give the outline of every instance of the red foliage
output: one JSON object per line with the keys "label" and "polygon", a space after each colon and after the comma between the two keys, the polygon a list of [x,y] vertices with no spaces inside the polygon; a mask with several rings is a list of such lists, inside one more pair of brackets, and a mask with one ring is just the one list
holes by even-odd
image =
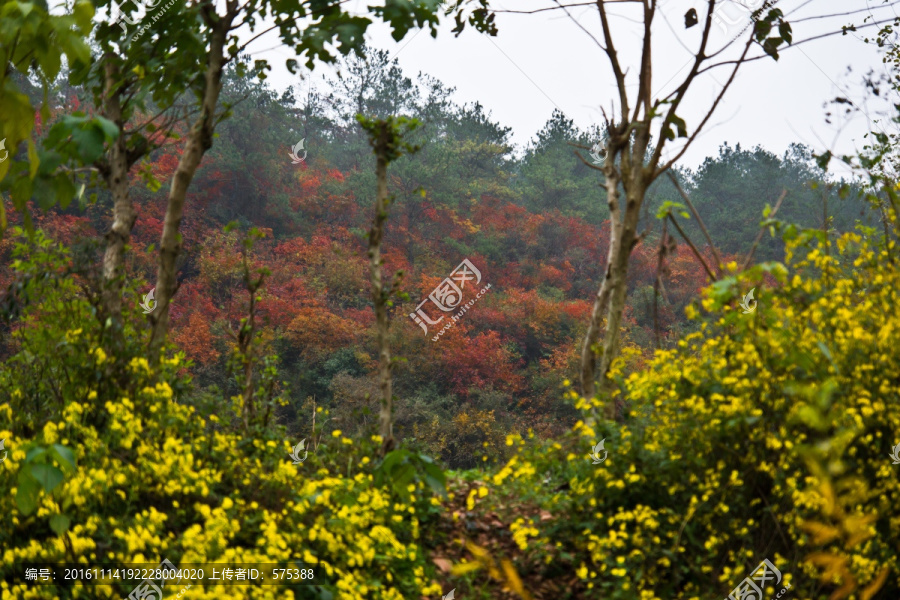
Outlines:
{"label": "red foliage", "polygon": [[470,389],[483,389],[489,386],[512,393],[519,391],[524,385],[524,379],[515,370],[521,366],[520,361],[514,361],[507,349],[503,347],[499,334],[493,331],[482,333],[472,337],[467,337],[461,325],[457,323],[435,342],[428,341],[433,345],[432,351],[442,366],[441,371],[448,380],[452,390],[462,397],[468,397]]}
{"label": "red foliage", "polygon": [[176,148],[169,153],[165,153],[153,162],[152,171],[154,176],[161,182],[166,182],[170,180],[177,168],[180,156],[183,152],[180,148]]}
{"label": "red foliage", "polygon": [[294,344],[303,356],[312,357],[319,357],[326,356],[342,348],[354,343],[362,331],[359,324],[349,319],[341,317],[319,307],[304,307],[299,310],[295,318],[291,321],[285,336]]}
{"label": "red foliage", "polygon": [[186,355],[200,365],[207,365],[212,363],[218,358],[220,353],[216,348],[216,339],[210,332],[209,323],[200,312],[191,312],[186,324],[172,330],[173,340],[179,347],[185,351]]}
{"label": "red foliage", "polygon": [[[399,202],[391,209],[383,251],[385,279],[401,269],[406,274],[402,288],[411,298],[391,309],[393,352],[410,360],[402,377],[442,383],[443,389],[468,399],[470,390],[492,387],[515,397],[519,413],[548,432],[554,425],[545,416],[555,410],[555,388],[546,382],[575,375],[581,338],[591,313],[593,297],[603,277],[609,241],[609,222],[599,226],[554,211],[535,214],[519,205],[485,194],[477,202],[456,208],[421,199]],[[351,347],[361,356],[376,357],[372,333],[374,317],[369,296],[366,232],[371,224],[371,199],[362,202],[351,187],[354,176],[333,168],[319,169],[304,164],[279,181],[274,176],[269,192],[287,197],[287,205],[267,201],[245,215],[267,234],[252,251],[254,268],[264,266],[271,271],[259,303],[260,324],[269,336],[280,337],[290,345],[284,361],[296,360],[297,355],[317,368],[339,350]],[[199,365],[213,366],[230,341],[213,335],[227,323],[235,324],[246,315],[247,293],[241,281],[240,232],[223,235],[220,224],[203,207],[202,198],[227,200],[236,174],[209,158],[191,193],[182,228],[186,259],[179,274],[182,284],[172,304],[171,338]],[[490,282],[492,288],[435,342],[431,339],[442,326],[430,326],[428,336],[407,316],[465,257],[472,261],[483,274],[479,289]],[[155,280],[157,253],[145,251],[150,244],[159,244],[166,207],[164,191],[148,196],[134,171],[136,221],[128,261],[129,276]],[[662,332],[679,317],[671,308],[692,298],[707,281],[702,268],[688,250],[681,246],[668,262],[670,274],[664,282],[671,305],[660,305]],[[66,243],[108,227],[108,214],[88,211],[88,217],[33,211],[38,225]],[[653,284],[656,274],[656,248],[641,243],[632,254],[629,281],[632,290]],[[183,149],[170,146],[152,162],[153,174],[168,183],[175,171]],[[629,306],[625,322],[636,338],[646,338],[647,319],[642,305]],[[11,281],[8,269],[0,268],[0,284]],[[7,259],[9,247],[0,239],[0,257]],[[445,325],[453,313],[429,312],[432,317],[444,316]],[[541,380],[541,386],[529,386],[525,376]],[[464,303],[475,297],[466,285]],[[391,181],[391,188],[399,190],[404,182]],[[713,265],[710,251],[703,249],[708,263]]]}

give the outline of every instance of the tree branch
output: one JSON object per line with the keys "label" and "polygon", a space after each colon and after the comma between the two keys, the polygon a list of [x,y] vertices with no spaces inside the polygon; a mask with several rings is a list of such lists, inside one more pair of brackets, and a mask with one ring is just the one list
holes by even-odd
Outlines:
{"label": "tree branch", "polygon": [[713,282],[718,280],[703,258],[696,247],[681,228],[670,212],[668,217],[679,233],[691,249],[696,257],[700,262]]}
{"label": "tree branch", "polygon": [[666,171],[669,177],[697,221],[707,241],[712,252],[717,265],[717,270],[721,276],[723,269],[723,264],[707,229],[703,221],[686,193],[682,188],[676,178],[673,176],[671,171]]}

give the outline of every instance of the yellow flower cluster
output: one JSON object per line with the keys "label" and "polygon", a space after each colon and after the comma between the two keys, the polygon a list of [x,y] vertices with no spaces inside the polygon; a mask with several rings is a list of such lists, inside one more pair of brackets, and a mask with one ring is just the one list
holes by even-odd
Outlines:
{"label": "yellow flower cluster", "polygon": [[[426,555],[420,548],[419,506],[431,506],[423,493],[423,505],[394,500],[388,488],[375,487],[371,473],[331,473],[325,468],[314,471],[292,465],[281,443],[242,444],[242,436],[212,427],[192,407],[174,403],[172,389],[165,381],[143,385],[135,398],[122,397],[105,405],[103,429],[83,417],[89,407],[73,401],[66,406],[62,421],[48,421],[33,441],[43,445],[62,443],[76,452],[77,468],[50,496],[42,492],[38,511],[25,518],[15,505],[15,476],[26,456],[20,449],[31,440],[17,439],[0,471],[0,480],[10,492],[0,497],[0,527],[7,534],[0,564],[1,575],[26,562],[80,562],[86,564],[157,563],[164,557],[178,563],[268,563],[303,560],[337,591],[339,599],[400,599],[437,593],[440,587],[425,573]],[[275,587],[245,588],[193,585],[181,596],[188,599],[249,598],[294,598],[292,591]],[[61,592],[53,585],[14,585],[0,575],[0,597],[5,598],[58,598]],[[75,587],[71,591],[73,598],[120,598],[130,591],[106,586]],[[47,519],[65,513],[72,521],[65,540],[46,530]],[[149,372],[144,361],[138,358],[129,365],[137,375]],[[9,404],[0,405],[0,415],[10,415]]]}
{"label": "yellow flower cluster", "polygon": [[[532,552],[540,535],[572,557],[568,562],[582,586],[577,597],[592,598],[688,600],[731,591],[766,557],[783,570],[780,588],[766,591],[769,598],[790,582],[793,597],[809,598],[822,593],[815,576],[820,567],[850,576],[860,587],[894,581],[884,592],[898,592],[900,522],[884,499],[900,497],[900,471],[891,468],[888,455],[900,426],[900,271],[893,263],[898,248],[871,250],[858,235],[845,235],[827,251],[813,250],[791,264],[765,267],[777,284],[773,289],[757,281],[734,280],[743,291],[757,286],[758,311],[748,316],[722,298],[722,285],[709,288],[701,305],[711,314],[671,350],[657,351],[644,368],[624,377],[625,355],[612,366],[625,385],[617,391],[635,416],[624,424],[601,421],[599,410],[608,398],[583,398],[564,381],[565,395],[584,415],[564,444],[518,445],[519,437],[509,436],[506,443],[517,451],[489,480],[499,493],[541,494],[541,508],[565,518],[547,523],[517,519],[509,529],[522,552]],[[869,492],[856,495],[844,523],[866,542],[846,545],[824,525],[815,531],[819,539],[832,540],[828,553],[819,552],[807,533],[811,519],[835,509],[826,481],[809,470],[808,451],[823,444],[840,449],[841,457],[828,467],[834,472],[850,472],[865,477]],[[590,464],[588,448],[605,437],[609,458],[602,466]],[[553,492],[544,479],[549,472],[564,473],[566,490]],[[787,556],[813,556],[808,562],[791,562]],[[796,243],[787,250],[791,258],[800,253]],[[700,319],[700,310],[692,307],[688,317]],[[835,591],[845,580],[827,582]]]}

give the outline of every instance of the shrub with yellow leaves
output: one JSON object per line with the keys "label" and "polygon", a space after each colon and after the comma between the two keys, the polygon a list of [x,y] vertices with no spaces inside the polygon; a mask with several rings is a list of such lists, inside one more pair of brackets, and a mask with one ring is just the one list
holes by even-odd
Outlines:
{"label": "shrub with yellow leaves", "polygon": [[[900,492],[900,468],[892,467],[888,453],[900,430],[900,278],[894,243],[876,248],[860,235],[848,234],[828,244],[822,234],[792,232],[787,236],[788,262],[762,264],[742,274],[731,273],[705,291],[702,304],[707,316],[693,309],[699,330],[680,341],[676,350],[657,351],[643,370],[618,378],[630,415],[623,425],[595,419],[596,404],[570,391],[568,395],[585,415],[565,441],[525,446],[493,477],[493,482],[533,500],[560,519],[516,523],[512,533],[526,554],[534,551],[531,537],[556,543],[555,560],[545,568],[544,579],[576,572],[578,580],[569,597],[626,600],[637,598],[673,600],[726,596],[766,557],[780,569],[795,599],[845,598],[855,588],[863,599],[900,597],[900,560],[895,542],[900,538],[896,507]],[[806,449],[822,444],[840,444],[845,469],[867,485],[865,494],[848,497],[853,509],[836,513],[834,494],[823,490],[829,471],[811,470]],[[745,315],[737,305],[742,295],[756,287],[758,310]],[[590,448],[604,437],[609,459],[597,466],[589,458]],[[766,587],[765,598],[779,591]]]}
{"label": "shrub with yellow leaves", "polygon": [[[420,547],[423,523],[436,515],[423,481],[412,476],[400,495],[389,482],[376,486],[369,456],[376,456],[378,444],[365,440],[323,439],[302,465],[293,465],[283,430],[273,426],[245,436],[229,428],[227,421],[183,401],[190,382],[176,374],[183,365],[178,355],[153,368],[143,356],[141,337],[133,328],[124,330],[124,346],[99,358],[105,327],[94,318],[87,300],[64,277],[54,286],[32,281],[32,300],[23,308],[22,327],[15,333],[21,352],[1,366],[0,439],[6,438],[8,457],[0,466],[0,524],[0,596],[4,598],[124,598],[134,586],[125,584],[64,587],[24,581],[24,563],[79,563],[86,566],[160,562],[164,557],[174,563],[282,563],[299,559],[315,570],[320,585],[293,588],[193,585],[184,591],[183,598],[372,598],[396,600],[418,597],[437,587],[427,573],[434,571]],[[65,269],[65,252],[46,241],[20,268],[20,272]],[[23,468],[41,476],[59,470],[64,478],[45,488],[28,480],[24,505],[16,503]],[[36,365],[45,365],[47,378],[34,382]]]}

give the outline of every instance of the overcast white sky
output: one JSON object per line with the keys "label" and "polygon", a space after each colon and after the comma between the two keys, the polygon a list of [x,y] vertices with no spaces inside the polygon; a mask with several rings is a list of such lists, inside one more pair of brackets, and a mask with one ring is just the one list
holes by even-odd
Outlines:
{"label": "overcast white sky", "polygon": [[[571,18],[560,10],[533,14],[498,14],[499,35],[494,39],[467,28],[459,38],[453,37],[451,21],[443,24],[436,40],[427,31],[413,32],[398,44],[391,39],[387,27],[375,26],[367,37],[373,46],[389,50],[410,78],[423,71],[456,88],[457,102],[480,101],[501,124],[512,127],[514,142],[523,146],[545,123],[557,107],[582,128],[601,121],[601,105],[610,111],[615,90],[606,57],[588,33],[601,40],[602,34],[596,7],[586,6],[570,9]],[[861,41],[865,34],[874,35],[874,28],[862,32],[833,36],[785,50],[777,63],[768,57],[744,66],[704,132],[680,162],[694,168],[707,156],[716,155],[723,141],[748,147],[759,145],[780,155],[793,142],[807,143],[817,151],[828,149],[845,154],[862,147],[864,134],[874,125],[863,114],[840,126],[825,123],[825,100],[840,95],[857,100],[862,97],[861,76],[871,68],[884,70],[875,46]],[[687,72],[692,48],[698,47],[702,26],[684,29],[684,13],[695,6],[703,20],[705,3],[700,0],[666,0],[654,25],[654,99],[671,92]],[[794,22],[794,42],[822,34],[873,14],[877,19],[891,18],[899,7],[881,0],[782,0],[778,5]],[[622,62],[636,72],[640,40],[639,5],[628,3],[616,8],[613,23]],[[704,78],[687,99],[687,105],[680,112],[692,132],[730,72],[723,66]],[[294,54],[268,35],[251,45],[254,58],[268,58],[274,67],[269,80],[279,89],[299,81],[284,69],[284,60]],[[714,25],[713,48],[719,48],[750,22],[750,12],[735,0],[721,7],[721,25]],[[542,0],[501,0],[491,5],[503,9],[529,10],[553,5]],[[333,75],[334,67],[323,65],[315,69],[310,80],[322,90],[324,78]],[[850,11],[863,11],[852,15],[800,21],[815,15],[841,15]],[[872,119],[881,107],[859,105]],[[745,6],[759,6],[763,0],[742,0]],[[357,0],[359,13],[365,10],[365,1]]]}

